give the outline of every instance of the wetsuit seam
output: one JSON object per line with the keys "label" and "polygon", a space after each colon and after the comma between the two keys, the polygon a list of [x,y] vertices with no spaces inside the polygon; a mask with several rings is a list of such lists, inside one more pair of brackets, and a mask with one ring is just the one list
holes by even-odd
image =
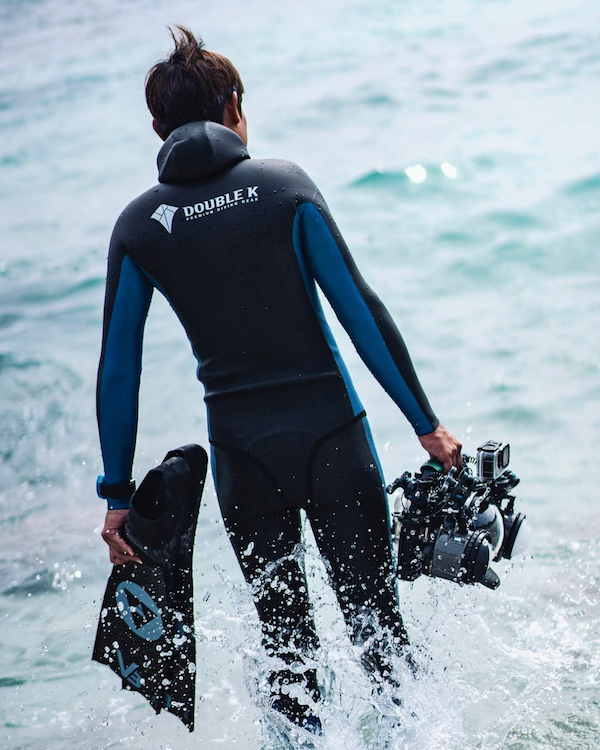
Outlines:
{"label": "wetsuit seam", "polygon": [[289,505],[290,500],[286,496],[286,494],[275,476],[263,462],[248,451],[219,442],[209,438],[209,443],[220,450],[236,453],[248,459],[258,467],[262,471],[265,473],[273,485],[276,491],[280,493],[283,500]]}
{"label": "wetsuit seam", "polygon": [[314,461],[318,452],[323,445],[330,439],[341,433],[366,417],[366,411],[363,411],[356,415],[350,420],[328,432],[316,439],[310,451],[306,462],[305,477],[305,484],[307,500],[314,500],[313,491],[312,470]]}
{"label": "wetsuit seam", "polygon": [[224,390],[206,395],[204,400],[207,403],[243,393],[267,390],[285,389],[297,386],[301,387],[306,383],[312,383],[331,377],[344,380],[339,372],[332,370],[294,378],[280,379],[276,381],[265,381],[257,383],[246,384],[242,384],[232,387],[225,391]]}
{"label": "wetsuit seam", "polygon": [[[390,349],[385,337],[382,331],[380,323],[377,319],[360,285],[356,281],[344,253],[340,248],[325,219],[322,215],[317,205],[311,201],[305,201],[297,207],[297,211],[301,216],[304,211],[306,206],[311,206],[318,211],[318,215],[325,224],[331,236],[346,270],[359,296],[366,308],[378,332],[381,342],[394,366],[398,375],[417,406],[421,414],[431,431],[435,431],[435,425],[426,413],[420,400],[415,394],[409,384]],[[313,271],[313,278],[316,276]],[[378,303],[383,306],[383,303]]]}
{"label": "wetsuit seam", "polygon": [[[305,291],[317,320],[322,337],[332,356],[339,376],[343,383],[346,394],[350,401],[352,411],[356,414],[364,410],[353,383],[349,372],[340,352],[324,314],[316,287],[315,275],[310,268],[304,247],[302,220],[305,206],[315,204],[310,202],[304,202],[295,207],[294,220],[292,226],[292,245],[304,284]],[[296,244],[295,238],[296,232],[299,237],[299,248]],[[315,191],[315,197],[319,194]]]}
{"label": "wetsuit seam", "polygon": [[[390,357],[396,366],[399,375],[406,384],[409,391],[413,397],[418,402],[416,398],[410,389],[397,364],[381,331],[380,327],[366,298],[359,284],[356,283],[351,267],[348,265],[347,260],[344,254],[340,249],[335,237],[332,237],[339,251],[340,257],[359,295],[369,312],[377,328],[383,344]],[[311,205],[318,209],[318,207],[312,202],[306,202],[300,206]],[[426,417],[427,421],[430,420]]]}

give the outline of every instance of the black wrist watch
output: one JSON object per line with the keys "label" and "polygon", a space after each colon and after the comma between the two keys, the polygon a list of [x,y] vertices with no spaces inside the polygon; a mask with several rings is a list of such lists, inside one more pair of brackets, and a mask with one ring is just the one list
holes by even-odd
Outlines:
{"label": "black wrist watch", "polygon": [[104,475],[100,475],[97,480],[97,493],[100,498],[109,498],[117,500],[127,500],[132,496],[136,488],[136,484],[134,480],[112,484],[106,484]]}

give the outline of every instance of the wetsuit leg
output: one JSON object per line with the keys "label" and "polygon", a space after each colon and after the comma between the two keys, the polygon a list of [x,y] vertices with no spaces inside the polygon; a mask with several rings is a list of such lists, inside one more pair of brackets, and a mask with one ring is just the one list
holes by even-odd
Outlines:
{"label": "wetsuit leg", "polygon": [[310,656],[318,646],[311,608],[308,600],[306,580],[301,552],[297,547],[301,540],[300,512],[296,509],[287,509],[265,515],[232,515],[224,516],[225,525],[244,576],[251,589],[263,631],[263,640],[268,653],[280,657],[287,663],[296,662],[299,656]]}
{"label": "wetsuit leg", "polygon": [[[291,697],[286,686],[292,683],[301,684],[313,702],[320,699],[315,669],[307,666],[304,658],[313,657],[319,645],[309,600],[302,554],[298,546],[301,540],[300,513],[298,509],[290,508],[262,515],[248,515],[240,507],[244,499],[235,500],[227,496],[231,484],[225,477],[223,484],[219,483],[219,499],[226,529],[244,576],[251,589],[261,624],[264,645],[268,654],[281,660],[269,675],[273,706],[295,723],[314,731],[320,731],[320,722],[307,705]],[[229,455],[216,449],[218,476],[223,476]],[[260,487],[252,484],[247,492],[260,491]],[[250,463],[244,476],[251,475],[253,468]]]}
{"label": "wetsuit leg", "polygon": [[323,443],[316,454],[312,466],[314,500],[307,512],[320,552],[326,561],[331,581],[353,642],[364,647],[362,662],[376,681],[391,675],[390,656],[401,653],[408,640],[399,610],[391,556],[387,505],[377,462],[370,447],[363,422],[358,422]]}

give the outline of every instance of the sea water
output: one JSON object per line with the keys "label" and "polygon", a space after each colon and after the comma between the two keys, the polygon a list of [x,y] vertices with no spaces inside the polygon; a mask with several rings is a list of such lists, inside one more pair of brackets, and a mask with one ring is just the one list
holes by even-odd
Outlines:
{"label": "sea water", "polygon": [[[126,203],[156,182],[155,156],[160,144],[152,131],[142,92],[146,70],[171,47],[166,24],[184,23],[236,63],[243,77],[252,155],[296,160],[320,185],[360,267],[397,320],[436,413],[471,453],[489,437],[510,441],[512,469],[523,479],[517,491],[533,532],[526,558],[495,566],[503,581],[497,592],[424,578],[398,585],[403,614],[423,672],[417,681],[401,670],[403,706],[373,696],[348,639],[309,533],[305,551],[322,648],[318,671],[327,696],[323,711],[325,734],[313,741],[316,748],[595,748],[599,746],[599,476],[600,184],[600,8],[595,0],[407,0],[403,2],[251,0],[0,0],[0,139],[2,218],[0,261],[0,613],[0,710],[4,748],[128,748],[281,747],[299,744],[264,716],[261,680],[265,668],[256,616],[222,526],[211,483],[205,493],[195,554],[198,645],[197,731],[191,736],[171,715],[156,716],[141,696],[120,691],[117,677],[89,659],[109,564],[99,532],[105,511],[93,488],[101,466],[95,424],[94,385],[99,351],[106,253],[112,225]],[[202,393],[187,339],[167,304],[156,294],[147,325],[135,472],[138,480],[173,447],[191,441],[207,444]],[[387,480],[420,466],[424,453],[401,414],[365,368],[335,319],[332,324],[370,418]]]}

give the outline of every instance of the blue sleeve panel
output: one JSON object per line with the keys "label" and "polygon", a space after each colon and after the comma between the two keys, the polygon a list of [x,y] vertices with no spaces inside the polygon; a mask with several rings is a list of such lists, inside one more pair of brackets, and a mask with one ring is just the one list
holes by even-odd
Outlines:
{"label": "blue sleeve panel", "polygon": [[[129,255],[121,255],[117,252],[109,260],[109,268],[106,297],[103,344],[98,375],[97,394],[97,415],[104,466],[105,483],[110,484],[126,482],[131,476],[138,420],[138,399],[141,370],[143,336],[145,323],[152,295],[153,287]],[[108,499],[108,509],[129,507],[129,500]]]}
{"label": "blue sleeve panel", "polygon": [[419,436],[434,431],[439,423],[430,406],[416,375],[403,339],[385,307],[361,276],[337,228],[328,214],[310,202],[300,204],[297,210],[300,220],[300,239],[304,256],[313,276],[331,304],[337,316],[352,340],[359,354],[379,382],[403,412]]}

